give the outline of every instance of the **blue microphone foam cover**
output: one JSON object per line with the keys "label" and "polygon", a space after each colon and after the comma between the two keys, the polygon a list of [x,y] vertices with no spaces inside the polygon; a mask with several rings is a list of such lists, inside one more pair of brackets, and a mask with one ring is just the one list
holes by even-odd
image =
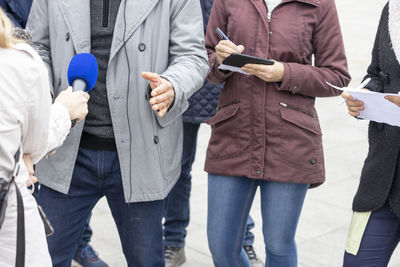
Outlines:
{"label": "blue microphone foam cover", "polygon": [[92,90],[97,80],[98,74],[98,65],[96,59],[92,54],[88,53],[82,53],[74,56],[71,60],[68,70],[68,81],[71,86],[76,79],[81,79],[85,81],[87,86],[86,91]]}

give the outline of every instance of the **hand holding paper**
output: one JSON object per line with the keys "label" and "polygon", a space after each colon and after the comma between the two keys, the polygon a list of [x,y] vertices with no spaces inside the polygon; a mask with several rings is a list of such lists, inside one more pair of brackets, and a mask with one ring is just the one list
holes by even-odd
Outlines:
{"label": "hand holding paper", "polygon": [[344,91],[341,97],[345,98],[350,115],[359,118],[387,124],[394,126],[400,126],[400,95],[374,92],[361,89],[370,81],[366,81],[357,88],[340,88],[327,83],[336,89]]}

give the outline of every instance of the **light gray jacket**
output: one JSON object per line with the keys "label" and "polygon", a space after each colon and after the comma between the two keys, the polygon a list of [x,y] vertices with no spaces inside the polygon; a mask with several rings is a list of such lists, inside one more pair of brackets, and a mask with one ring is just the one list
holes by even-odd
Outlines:
{"label": "light gray jacket", "polygon": [[[188,105],[187,100],[203,83],[208,71],[207,56],[204,46],[204,41],[201,8],[198,0],[126,0],[126,30],[124,43],[124,8],[125,0],[122,0],[118,14],[113,38],[107,75],[107,91],[121,170],[125,201],[136,202],[158,200],[165,198],[178,179],[180,174],[183,135],[181,114],[185,111]],[[90,1],[82,0],[34,0],[27,27],[33,36],[34,46],[47,65],[54,96],[67,87],[67,71],[70,59],[77,53],[90,52]],[[79,122],[72,130],[64,144],[53,157],[39,162],[36,171],[41,183],[64,194],[68,192],[79,146],[83,122]],[[149,71],[159,73],[173,84],[175,92],[175,102],[173,108],[161,119],[154,113],[145,97],[148,82],[141,77],[141,71]],[[130,82],[128,91],[128,69],[127,58],[130,64]]]}

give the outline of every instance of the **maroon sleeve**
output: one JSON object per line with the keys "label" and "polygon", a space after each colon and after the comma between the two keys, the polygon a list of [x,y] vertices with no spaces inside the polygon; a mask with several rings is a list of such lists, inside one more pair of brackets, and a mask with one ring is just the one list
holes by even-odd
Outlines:
{"label": "maroon sleeve", "polygon": [[221,38],[216,32],[216,28],[219,27],[225,34],[227,31],[227,17],[226,17],[224,4],[225,0],[215,0],[212,8],[207,28],[205,42],[206,40],[206,47],[208,55],[210,71],[206,79],[215,83],[221,83],[225,81],[232,73],[228,71],[222,71],[218,69],[218,63],[216,59],[215,46],[220,42]]}
{"label": "maroon sleeve", "polygon": [[319,16],[319,21],[313,36],[313,42],[315,62],[315,66],[299,64],[300,63],[284,63],[284,76],[279,90],[286,91],[290,91],[295,94],[299,94],[316,97],[338,96],[341,92],[327,85],[325,81],[340,87],[347,86],[351,78],[348,72],[347,63],[339,21],[334,0],[327,1],[321,1]]}

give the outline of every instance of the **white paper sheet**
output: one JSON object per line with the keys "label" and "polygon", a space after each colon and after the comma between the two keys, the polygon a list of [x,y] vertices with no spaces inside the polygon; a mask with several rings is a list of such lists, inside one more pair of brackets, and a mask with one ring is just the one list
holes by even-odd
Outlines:
{"label": "white paper sheet", "polygon": [[367,81],[357,88],[350,88],[346,87],[342,88],[338,87],[332,85],[327,82],[330,85],[338,90],[347,91],[354,99],[362,101],[364,104],[364,110],[360,112],[359,118],[373,121],[382,123],[386,123],[393,126],[400,126],[400,107],[389,101],[384,98],[387,94],[388,95],[400,96],[396,94],[379,93],[370,91],[360,90],[369,82]]}
{"label": "white paper sheet", "polygon": [[240,68],[228,65],[222,64],[219,67],[219,69],[224,70],[233,71],[231,72],[236,72],[247,75],[251,75],[250,74],[241,70]]}
{"label": "white paper sheet", "polygon": [[359,118],[370,120],[382,123],[386,123],[393,126],[400,126],[400,107],[385,99],[384,96],[389,95],[396,95],[394,94],[389,94],[381,93],[366,91],[348,91],[350,95],[351,95],[356,99],[364,102],[364,110],[360,112]]}

